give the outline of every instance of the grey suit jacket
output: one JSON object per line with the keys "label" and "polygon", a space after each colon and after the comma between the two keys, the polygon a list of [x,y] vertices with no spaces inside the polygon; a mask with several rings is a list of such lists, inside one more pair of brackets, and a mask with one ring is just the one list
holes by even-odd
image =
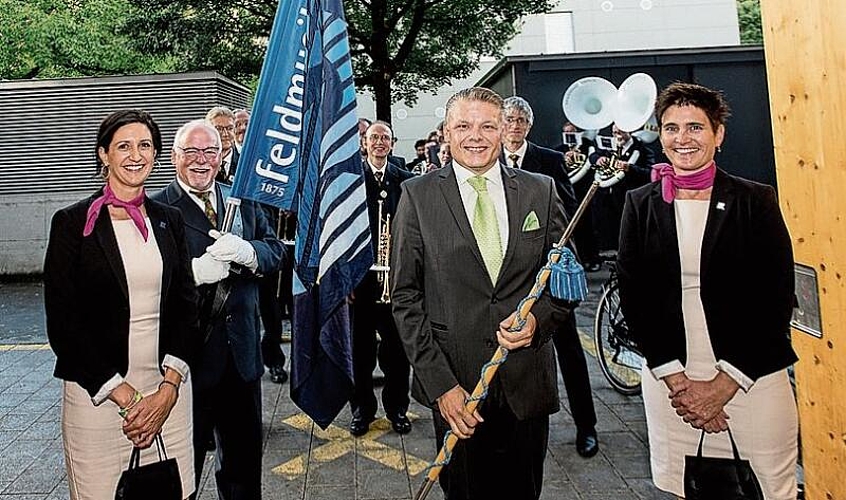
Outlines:
{"label": "grey suit jacket", "polygon": [[[497,348],[496,332],[500,321],[508,317],[530,290],[539,269],[546,263],[548,251],[563,233],[565,218],[551,178],[501,166],[509,221],[509,240],[500,274],[495,284],[491,283],[462,203],[453,167],[447,167],[404,182],[394,225],[391,274],[393,312],[404,347],[414,370],[413,397],[431,407],[439,397],[458,383],[470,393],[478,380],[481,369]],[[547,341],[555,325],[563,321],[569,312],[564,303],[553,299],[545,293],[531,310],[539,322],[533,345],[512,352],[498,374],[507,403],[520,419],[558,411],[557,385],[553,348]],[[538,218],[539,229],[522,231],[525,218],[533,210]]]}

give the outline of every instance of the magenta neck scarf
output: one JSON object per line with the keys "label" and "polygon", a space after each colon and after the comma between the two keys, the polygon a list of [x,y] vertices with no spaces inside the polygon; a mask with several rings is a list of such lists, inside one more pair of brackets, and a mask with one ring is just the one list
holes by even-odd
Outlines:
{"label": "magenta neck scarf", "polygon": [[129,201],[123,201],[117,198],[107,182],[104,188],[102,196],[93,201],[88,210],[87,214],[86,223],[83,232],[83,236],[87,236],[91,234],[94,228],[95,223],[104,205],[111,205],[125,209],[146,242],[148,238],[148,230],[142,213],[140,208],[144,201],[145,197],[145,192],[143,191],[135,198]]}
{"label": "magenta neck scarf", "polygon": [[655,164],[652,169],[651,174],[651,178],[653,182],[660,179],[662,187],[662,198],[667,203],[673,203],[678,189],[703,190],[713,186],[714,179],[716,172],[716,165],[713,160],[708,166],[693,174],[689,175],[678,175],[670,164],[665,163]]}

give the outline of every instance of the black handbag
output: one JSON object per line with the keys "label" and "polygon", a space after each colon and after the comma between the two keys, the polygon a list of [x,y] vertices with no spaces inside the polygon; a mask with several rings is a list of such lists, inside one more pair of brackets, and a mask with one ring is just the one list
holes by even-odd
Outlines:
{"label": "black handbag", "polygon": [[697,456],[685,455],[684,484],[685,500],[764,500],[763,494],[757,478],[752,469],[749,461],[741,459],[736,444],[729,429],[729,436],[733,450],[734,458],[702,457],[702,448],[705,432],[701,433]]}
{"label": "black handbag", "polygon": [[128,467],[120,476],[115,494],[115,500],[147,500],[151,499],[162,500],[182,500],[182,483],[177,462],[175,458],[168,459],[162,438],[160,433],[156,435],[155,441],[158,449],[159,461],[140,466],[140,448],[133,447]]}

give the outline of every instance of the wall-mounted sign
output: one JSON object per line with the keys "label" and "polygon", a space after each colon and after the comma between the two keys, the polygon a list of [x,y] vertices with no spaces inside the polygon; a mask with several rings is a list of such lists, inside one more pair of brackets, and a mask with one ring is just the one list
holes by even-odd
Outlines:
{"label": "wall-mounted sign", "polygon": [[819,300],[818,283],[815,268],[797,263],[795,265],[795,290],[798,301],[798,307],[794,310],[791,322],[791,326],[803,332],[818,338],[822,338],[822,327]]}

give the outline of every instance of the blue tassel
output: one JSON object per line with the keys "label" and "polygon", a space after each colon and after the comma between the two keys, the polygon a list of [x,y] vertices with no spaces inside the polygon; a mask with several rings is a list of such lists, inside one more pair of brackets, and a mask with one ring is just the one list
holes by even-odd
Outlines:
{"label": "blue tassel", "polygon": [[585,300],[588,293],[588,289],[584,270],[582,266],[576,259],[572,251],[568,248],[564,248],[551,250],[550,255],[554,252],[561,254],[558,262],[550,265],[551,273],[549,279],[550,294],[556,298],[571,302],[579,302]]}

